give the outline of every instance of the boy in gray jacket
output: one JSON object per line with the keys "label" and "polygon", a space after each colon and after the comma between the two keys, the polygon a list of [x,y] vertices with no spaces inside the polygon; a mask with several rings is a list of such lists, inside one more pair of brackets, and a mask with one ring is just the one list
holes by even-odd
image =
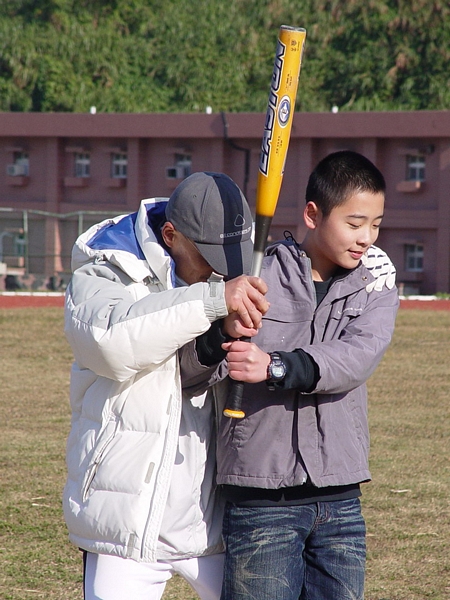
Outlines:
{"label": "boy in gray jacket", "polygon": [[[301,245],[291,238],[268,249],[260,276],[267,283],[270,308],[263,320],[263,326],[251,343],[238,340],[224,342],[230,378],[245,382],[243,403],[244,419],[221,418],[218,445],[218,481],[227,500],[224,531],[227,555],[222,600],[299,600],[354,600],[364,598],[365,526],[360,507],[360,484],[371,478],[368,468],[369,443],[366,381],[374,372],[391,340],[399,301],[394,282],[389,277],[384,287],[374,285],[374,274],[365,265],[369,249],[378,236],[384,210],[385,182],[379,170],[364,156],[347,150],[326,156],[312,172],[307,186],[304,219],[308,231]],[[223,383],[216,390],[225,398]]]}

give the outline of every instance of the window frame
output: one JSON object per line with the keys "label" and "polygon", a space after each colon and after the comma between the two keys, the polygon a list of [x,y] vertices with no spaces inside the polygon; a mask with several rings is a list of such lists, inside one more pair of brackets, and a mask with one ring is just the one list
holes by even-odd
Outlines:
{"label": "window frame", "polygon": [[405,272],[416,273],[422,273],[424,270],[423,262],[424,263],[424,243],[406,243],[404,247],[405,267]]}
{"label": "window frame", "polygon": [[127,152],[112,152],[111,155],[111,179],[127,179],[128,163],[128,156]]}
{"label": "window frame", "polygon": [[408,154],[406,157],[406,181],[411,181],[424,182],[426,178],[426,158],[424,154],[414,153],[416,154]]}
{"label": "window frame", "polygon": [[24,170],[23,176],[27,177],[29,174],[30,161],[29,160],[29,153],[24,151],[14,151],[13,156],[13,165],[22,166]]}
{"label": "window frame", "polygon": [[74,152],[74,174],[75,178],[89,178],[90,176],[91,157],[90,152]]}

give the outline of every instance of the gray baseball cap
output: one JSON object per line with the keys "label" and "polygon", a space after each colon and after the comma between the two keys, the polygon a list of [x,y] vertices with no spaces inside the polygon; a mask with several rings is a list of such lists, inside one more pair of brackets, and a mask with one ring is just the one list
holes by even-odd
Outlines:
{"label": "gray baseball cap", "polygon": [[230,278],[249,273],[251,269],[253,245],[252,238],[252,216],[247,201],[238,186],[226,174],[209,172],[199,172],[191,175],[180,183],[171,196],[166,208],[166,218],[174,227],[195,244],[201,254],[215,272]]}

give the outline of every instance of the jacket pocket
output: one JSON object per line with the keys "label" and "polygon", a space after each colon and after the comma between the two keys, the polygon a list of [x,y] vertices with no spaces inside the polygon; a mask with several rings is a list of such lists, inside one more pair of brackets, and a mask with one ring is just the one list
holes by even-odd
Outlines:
{"label": "jacket pocket", "polygon": [[337,302],[332,305],[327,321],[323,324],[324,332],[322,335],[322,341],[325,341],[338,338],[342,331],[355,319],[359,317],[364,313],[365,307],[358,299],[352,299],[351,301],[343,302]]}
{"label": "jacket pocket", "polygon": [[354,298],[349,301],[343,302],[338,302],[334,303],[331,309],[330,314],[330,318],[335,320],[350,319],[358,317],[363,313],[366,307],[366,303],[362,303],[359,298]]}
{"label": "jacket pocket", "polygon": [[263,320],[272,320],[282,322],[293,323],[312,320],[313,314],[311,307],[311,303],[307,301],[298,300],[293,300],[286,298],[279,297],[270,307]]}
{"label": "jacket pocket", "polygon": [[276,303],[272,304],[269,310],[263,319],[263,325],[254,340],[265,352],[276,350],[285,351],[291,351],[298,347],[311,337],[311,330],[313,315],[310,303],[301,301],[290,301],[281,297]]}
{"label": "jacket pocket", "polygon": [[112,418],[101,433],[98,438],[95,449],[94,449],[91,461],[86,470],[86,475],[82,489],[82,499],[84,503],[87,500],[96,474],[107,449],[111,443],[115,436],[116,430],[116,422],[115,418]]}

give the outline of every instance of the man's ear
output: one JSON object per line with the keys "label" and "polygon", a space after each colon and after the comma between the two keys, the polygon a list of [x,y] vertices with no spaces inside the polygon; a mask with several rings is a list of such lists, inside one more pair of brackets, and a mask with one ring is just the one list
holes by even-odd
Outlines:
{"label": "man's ear", "polygon": [[311,201],[306,204],[304,211],[304,221],[307,227],[312,230],[316,228],[318,223],[318,219],[320,218],[321,212],[320,210],[314,202]]}
{"label": "man's ear", "polygon": [[165,222],[162,228],[161,229],[161,233],[163,240],[165,244],[168,248],[172,248],[173,246],[174,240],[176,233],[176,231],[173,225],[169,222]]}

